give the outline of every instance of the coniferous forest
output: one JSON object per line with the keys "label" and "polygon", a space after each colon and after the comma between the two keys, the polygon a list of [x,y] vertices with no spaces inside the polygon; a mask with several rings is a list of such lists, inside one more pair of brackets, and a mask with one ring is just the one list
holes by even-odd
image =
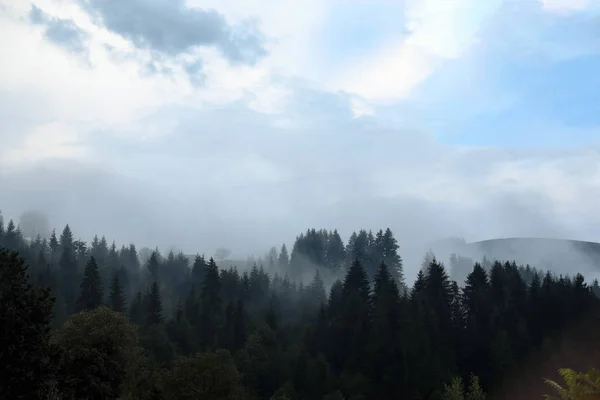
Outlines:
{"label": "coniferous forest", "polygon": [[[337,231],[311,229],[299,235],[292,247],[273,248],[263,257],[243,265],[220,268],[213,258],[155,251],[143,258],[133,244],[118,247],[100,236],[87,243],[78,239],[68,226],[47,238],[24,238],[15,222],[0,219],[0,399],[169,399],[187,400],[260,399],[275,400],[442,399],[527,398],[525,386],[542,384],[547,372],[537,366],[586,368],[594,365],[554,365],[549,361],[577,326],[589,334],[589,317],[597,315],[599,283],[587,284],[575,265],[571,276],[560,276],[504,260],[475,262],[464,281],[454,282],[442,262],[427,254],[415,282],[405,282],[401,249],[391,230],[355,232],[345,243]],[[536,382],[524,381],[530,374]]]}

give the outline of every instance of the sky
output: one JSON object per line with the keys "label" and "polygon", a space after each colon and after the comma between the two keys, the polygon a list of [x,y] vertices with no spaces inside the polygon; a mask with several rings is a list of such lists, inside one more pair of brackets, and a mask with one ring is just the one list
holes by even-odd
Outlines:
{"label": "sky", "polygon": [[405,252],[416,243],[457,235],[469,241],[511,236],[556,237],[600,241],[598,202],[600,195],[600,6],[599,0],[67,0],[0,0],[0,209],[7,218],[31,208],[46,212],[55,227],[70,223],[78,237],[88,241],[96,232],[119,242],[211,253],[219,246],[230,247],[236,256],[258,253],[272,245],[291,244],[297,234],[309,228],[339,229],[345,239],[352,230],[392,228]]}

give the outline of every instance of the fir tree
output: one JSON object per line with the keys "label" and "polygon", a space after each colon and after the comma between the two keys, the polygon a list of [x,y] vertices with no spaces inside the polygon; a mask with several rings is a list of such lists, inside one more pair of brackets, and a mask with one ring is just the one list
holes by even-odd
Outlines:
{"label": "fir tree", "polygon": [[102,282],[96,261],[94,257],[91,257],[86,265],[83,279],[80,286],[80,295],[77,304],[78,311],[87,310],[92,310],[102,305],[103,297],[103,293]]}
{"label": "fir tree", "polygon": [[51,355],[54,353],[50,343],[51,332],[50,325],[54,300],[51,296],[49,289],[36,290],[28,283],[29,279],[24,261],[14,252],[10,252],[5,249],[0,249],[0,360],[0,399],[36,399],[47,398],[46,388],[52,373]]}
{"label": "fir tree", "polygon": [[109,300],[110,309],[116,312],[122,313],[126,311],[126,300],[122,285],[121,284],[118,271],[114,271],[112,283],[110,289]]}
{"label": "fir tree", "polygon": [[201,299],[201,319],[200,323],[201,331],[201,340],[203,345],[210,346],[216,342],[216,332],[217,320],[221,311],[221,305],[222,301],[220,293],[221,285],[219,269],[212,257],[206,267],[204,279],[202,286]]}
{"label": "fir tree", "polygon": [[146,304],[146,321],[147,325],[157,325],[161,323],[163,319],[163,309],[159,286],[157,282],[154,281],[148,294],[145,302]]}
{"label": "fir tree", "polygon": [[147,265],[146,267],[150,275],[151,280],[156,282],[159,278],[159,269],[160,265],[158,252],[154,251],[151,255],[150,259],[148,260]]}
{"label": "fir tree", "polygon": [[144,300],[141,291],[138,291],[132,301],[129,310],[129,318],[131,322],[137,325],[141,325],[145,322],[144,318],[146,314],[144,304]]}

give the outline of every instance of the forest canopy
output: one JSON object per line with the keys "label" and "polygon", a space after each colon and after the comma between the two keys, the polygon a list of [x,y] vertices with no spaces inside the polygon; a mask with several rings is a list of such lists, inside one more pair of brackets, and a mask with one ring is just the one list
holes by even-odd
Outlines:
{"label": "forest canopy", "polygon": [[464,282],[454,282],[444,264],[429,253],[411,286],[405,282],[400,247],[390,229],[354,232],[345,244],[337,231],[310,229],[299,235],[290,250],[284,245],[271,249],[253,265],[221,268],[214,259],[198,255],[192,260],[182,253],[152,251],[143,264],[134,244],[119,246],[98,235],[89,243],[76,239],[68,224],[58,235],[54,230],[48,237],[25,238],[13,221],[0,222],[0,291],[2,324],[0,398],[85,399],[380,399],[399,398],[424,399],[460,398],[479,399],[493,396],[563,335],[564,331],[598,308],[599,283],[586,284],[583,275],[561,276],[505,260],[473,262]]}

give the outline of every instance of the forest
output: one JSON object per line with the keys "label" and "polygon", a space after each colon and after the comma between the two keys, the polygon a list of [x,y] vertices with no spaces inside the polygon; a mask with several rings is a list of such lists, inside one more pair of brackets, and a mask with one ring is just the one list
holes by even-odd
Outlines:
{"label": "forest", "polygon": [[[97,235],[90,243],[77,239],[69,225],[47,237],[25,238],[14,221],[0,219],[0,399],[179,399],[354,400],[365,399],[508,399],[513,381],[524,399],[523,377],[532,375],[534,384],[546,385],[543,393],[564,390],[537,369],[576,327],[597,316],[600,288],[597,281],[587,284],[575,265],[570,277],[505,260],[473,262],[464,281],[457,282],[433,253],[426,254],[415,281],[409,285],[404,278],[401,249],[390,229],[354,232],[345,243],[337,231],[310,229],[298,235],[289,252],[284,243],[248,265],[220,267],[214,259],[198,255],[191,259],[183,253],[152,251],[148,257],[142,257],[134,244],[118,246]],[[578,386],[570,367],[586,369],[595,365],[551,365],[555,373],[558,367],[573,392]],[[453,254],[452,264],[465,263],[465,258]]]}

